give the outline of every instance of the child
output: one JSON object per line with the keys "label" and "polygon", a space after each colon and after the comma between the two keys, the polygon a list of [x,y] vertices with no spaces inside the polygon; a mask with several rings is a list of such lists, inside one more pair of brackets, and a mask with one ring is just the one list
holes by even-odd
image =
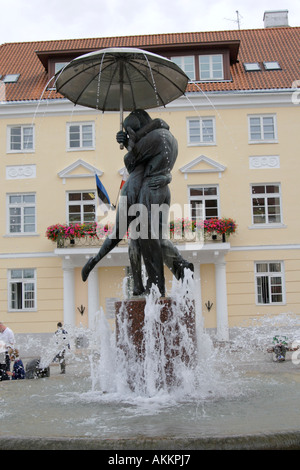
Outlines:
{"label": "child", "polygon": [[19,352],[17,349],[13,349],[10,353],[10,357],[11,361],[14,361],[13,372],[7,372],[8,375],[11,376],[12,380],[13,380],[25,379],[25,371],[22,360],[19,357]]}

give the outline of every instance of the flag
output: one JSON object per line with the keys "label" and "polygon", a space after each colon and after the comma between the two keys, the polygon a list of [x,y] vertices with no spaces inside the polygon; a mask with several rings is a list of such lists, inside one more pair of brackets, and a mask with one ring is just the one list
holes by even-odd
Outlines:
{"label": "flag", "polygon": [[96,185],[99,202],[99,205],[102,210],[104,213],[108,212],[108,211],[110,207],[110,200],[106,190],[104,186],[101,182],[99,178],[96,173],[95,178],[96,176]]}
{"label": "flag", "polygon": [[122,180],[120,186],[120,190],[121,190],[125,183],[128,177],[128,173],[126,169],[124,167],[124,170],[122,174]]}

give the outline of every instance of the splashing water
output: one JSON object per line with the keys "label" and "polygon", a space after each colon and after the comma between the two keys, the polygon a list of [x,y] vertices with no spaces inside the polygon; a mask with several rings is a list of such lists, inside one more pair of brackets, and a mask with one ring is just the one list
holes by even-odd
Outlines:
{"label": "splashing water", "polygon": [[[257,434],[299,430],[299,418],[297,412],[299,400],[299,369],[289,360],[285,363],[275,363],[265,349],[276,334],[286,335],[292,341],[300,337],[300,322],[298,316],[287,314],[270,317],[262,316],[246,327],[236,328],[230,342],[222,347],[216,347],[212,335],[204,330],[201,314],[196,310],[196,347],[186,329],[186,323],[181,321],[184,314],[194,302],[194,279],[188,275],[183,282],[174,280],[171,293],[175,315],[167,322],[161,323],[161,303],[156,288],[152,290],[146,301],[143,330],[144,338],[144,362],[138,357],[134,348],[125,356],[119,343],[129,345],[128,329],[124,327],[117,343],[116,334],[109,325],[102,309],[98,312],[96,327],[91,331],[82,327],[68,328],[70,340],[86,335],[88,343],[83,355],[75,353],[72,347],[67,356],[67,373],[61,381],[53,369],[54,377],[32,381],[6,382],[2,390],[0,421],[4,420],[0,435],[6,435],[82,437],[104,440],[102,445],[107,446],[107,439],[112,439],[116,447],[118,439],[134,439],[134,444],[145,437],[156,440],[158,447],[164,438],[183,438],[186,446],[187,439],[228,436]],[[163,348],[157,348],[159,342],[153,340],[158,331],[163,333],[171,342],[173,330],[180,331],[180,343],[174,343],[181,351],[194,353],[193,361],[181,361],[182,353],[174,355],[174,380],[171,385],[165,380]],[[54,357],[56,345],[48,341],[48,351],[42,352]]]}
{"label": "splashing water", "polygon": [[[176,401],[213,398],[230,395],[232,397],[240,393],[240,387],[232,386],[232,365],[225,352],[214,347],[212,340],[203,328],[201,315],[196,311],[195,338],[190,332],[185,318],[194,306],[194,279],[188,270],[183,282],[174,280],[171,294],[173,315],[166,321],[161,321],[162,305],[158,291],[154,286],[147,297],[144,311],[143,338],[143,353],[138,351],[130,335],[130,318],[124,313],[125,305],[124,301],[120,312],[123,316],[117,342],[115,333],[111,331],[103,311],[99,311],[99,360],[91,366],[92,378],[92,391],[102,393],[121,400],[142,399],[163,399],[169,401]],[[176,350],[170,359],[166,354],[166,350]],[[172,378],[170,385],[170,370]]]}

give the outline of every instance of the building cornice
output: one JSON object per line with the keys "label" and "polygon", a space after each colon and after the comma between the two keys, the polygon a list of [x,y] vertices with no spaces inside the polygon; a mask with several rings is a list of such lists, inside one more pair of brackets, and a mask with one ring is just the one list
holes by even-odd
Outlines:
{"label": "building cornice", "polygon": [[[157,108],[148,111],[156,112],[173,111],[194,111],[200,109],[229,109],[248,108],[271,107],[285,107],[289,106],[294,107],[293,96],[295,89],[289,88],[290,89],[270,90],[241,90],[222,92],[195,92],[187,93],[169,104],[164,108]],[[89,108],[77,105],[76,106],[67,99],[41,99],[43,100],[12,102],[4,102],[0,103],[0,119],[13,118],[25,118],[29,116],[33,119],[40,116],[71,115],[99,115],[99,111]],[[107,112],[104,114],[112,114],[112,112]]]}

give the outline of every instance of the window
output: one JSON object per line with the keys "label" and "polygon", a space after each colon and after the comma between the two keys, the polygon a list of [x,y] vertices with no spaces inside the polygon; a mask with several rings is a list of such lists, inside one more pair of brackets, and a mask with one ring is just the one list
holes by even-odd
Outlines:
{"label": "window", "polygon": [[273,262],[259,262],[255,263],[256,294],[256,299],[258,304],[281,304],[285,302],[284,295],[284,282],[283,263],[279,261]]}
{"label": "window", "polygon": [[36,273],[35,269],[13,269],[9,271],[9,310],[32,310],[36,308]]}
{"label": "window", "polygon": [[68,193],[68,223],[77,223],[94,222],[96,219],[96,206],[95,191],[88,192],[72,192]]}
{"label": "window", "polygon": [[259,184],[257,185],[252,185],[251,189],[252,195],[252,219],[253,224],[277,224],[282,223],[281,212],[281,203],[280,184]]}
{"label": "window", "polygon": [[219,203],[218,186],[195,186],[193,187],[189,187],[189,201],[190,207],[191,219],[195,221],[200,220],[204,220],[212,218],[217,218],[219,215]]}
{"label": "window", "polygon": [[68,135],[68,150],[89,150],[94,149],[94,123],[67,123]]}
{"label": "window", "polygon": [[59,72],[61,70],[67,65],[68,65],[69,62],[55,62],[54,69],[55,74]]}
{"label": "window", "polygon": [[276,61],[272,61],[270,62],[263,62],[264,66],[265,69],[268,70],[281,70],[281,68],[278,62]]}
{"label": "window", "polygon": [[35,194],[14,194],[8,195],[8,233],[13,234],[27,234],[36,232],[36,199]]}
{"label": "window", "polygon": [[20,76],[20,74],[8,74],[1,80],[5,83],[16,83],[18,80]]}
{"label": "window", "polygon": [[203,117],[199,118],[192,118],[188,119],[188,143],[191,145],[197,145],[201,144],[204,145],[211,144],[215,144],[215,118],[211,117]]}
{"label": "window", "polygon": [[261,67],[260,67],[259,63],[255,62],[253,63],[244,63],[244,67],[247,72],[256,71],[261,71]]}
{"label": "window", "polygon": [[171,60],[181,68],[186,74],[189,78],[190,80],[194,80],[196,79],[195,74],[195,61],[194,56],[180,56],[176,57],[171,57]]}
{"label": "window", "polygon": [[259,116],[249,116],[249,138],[250,142],[260,143],[263,142],[275,142],[277,138],[276,131],[276,120],[274,115],[263,115]]}
{"label": "window", "polygon": [[223,54],[214,54],[212,55],[203,55],[199,56],[199,66],[200,80],[224,80],[223,61]]}
{"label": "window", "polygon": [[34,127],[29,125],[21,125],[17,126],[8,126],[8,144],[7,148],[8,152],[32,152],[34,149]]}

